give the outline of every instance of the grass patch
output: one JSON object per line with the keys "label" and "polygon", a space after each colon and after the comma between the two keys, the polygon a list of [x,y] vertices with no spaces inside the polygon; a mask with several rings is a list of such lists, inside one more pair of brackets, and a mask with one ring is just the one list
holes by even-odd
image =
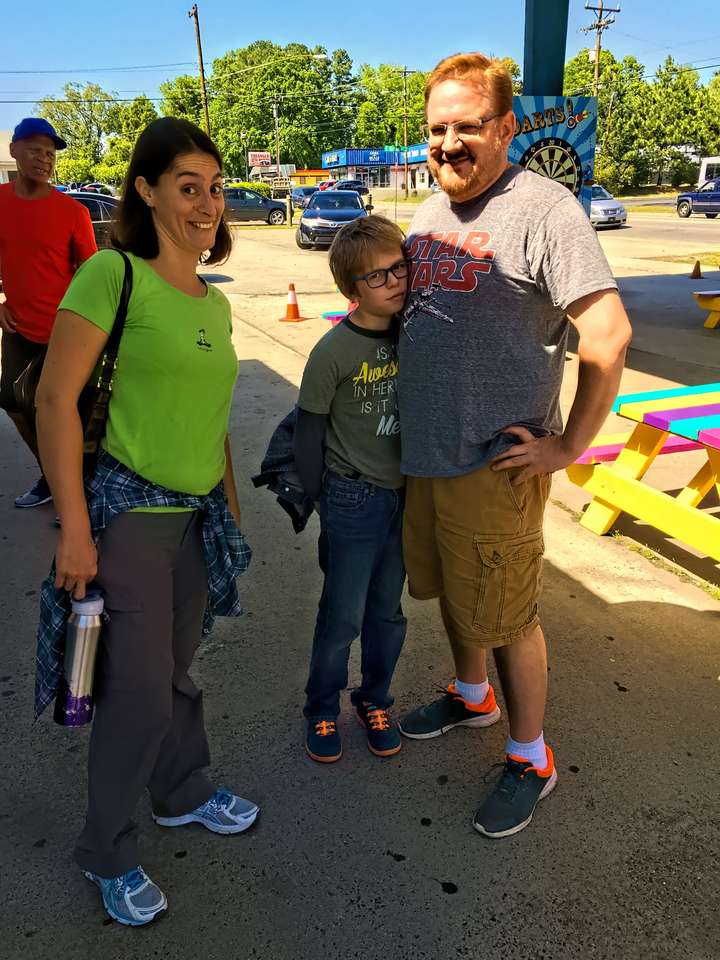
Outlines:
{"label": "grass patch", "polygon": [[625,208],[628,213],[636,213],[660,215],[676,214],[676,207],[668,205],[627,205],[626,203]]}
{"label": "grass patch", "polygon": [[693,264],[699,260],[702,266],[720,268],[720,252],[716,251],[704,251],[702,252],[692,252],[674,255],[662,255],[662,257],[652,257],[646,259],[661,259],[664,261]]}

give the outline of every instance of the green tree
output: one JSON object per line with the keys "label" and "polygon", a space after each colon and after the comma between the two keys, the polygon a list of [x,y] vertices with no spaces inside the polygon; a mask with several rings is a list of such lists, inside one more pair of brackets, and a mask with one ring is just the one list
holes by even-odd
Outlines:
{"label": "green tree", "polygon": [[517,95],[521,95],[523,91],[523,83],[521,77],[521,69],[519,64],[511,57],[504,57],[503,60],[512,78],[513,94]]}
{"label": "green tree", "polygon": [[294,163],[299,167],[319,165],[321,152],[349,140],[352,131],[357,100],[350,56],[343,50],[336,50],[331,55],[322,47],[310,48],[297,42],[283,47],[262,39],[246,47],[231,51],[214,61],[208,85],[212,134],[223,154],[227,170],[236,176],[245,172],[247,150],[268,150],[275,157],[276,147],[274,110],[277,110],[281,163]]}
{"label": "green tree", "polygon": [[708,122],[708,90],[701,83],[697,72],[674,61],[672,57],[668,57],[656,73],[654,81],[648,88],[648,97],[641,127],[644,148],[650,160],[658,184],[662,183],[663,176],[668,169],[682,162],[682,158],[692,151],[706,153],[709,145],[713,140],[713,132]]}
{"label": "green tree", "polygon": [[116,103],[110,108],[106,121],[106,133],[110,135],[106,145],[106,149],[101,161],[94,166],[94,176],[97,180],[118,185],[124,180],[135,143],[138,136],[150,122],[157,118],[157,112],[151,101],[143,95],[126,104]]}
{"label": "green tree", "polygon": [[203,108],[199,76],[182,75],[160,84],[160,89],[163,99],[161,105],[162,115],[182,117],[187,119],[199,126],[203,125]]}
{"label": "green tree", "polygon": [[[615,192],[636,185],[646,177],[649,164],[648,146],[644,138],[643,126],[649,86],[644,78],[644,66],[635,58],[629,55],[619,62],[609,50],[602,50],[600,63],[598,100],[598,117],[595,179]],[[564,91],[567,96],[586,96],[592,94],[594,79],[594,63],[589,60],[589,50],[583,50],[568,62],[565,68]]]}
{"label": "green tree", "polygon": [[80,182],[95,180],[95,163],[90,151],[80,145],[75,146],[57,154],[55,177],[59,183]]}
{"label": "green tree", "polygon": [[388,132],[388,125],[377,104],[369,99],[360,104],[357,115],[354,138],[356,144],[368,147],[382,147],[389,142],[390,136]]}
{"label": "green tree", "polygon": [[127,103],[116,103],[109,109],[105,125],[105,132],[123,137],[133,144],[142,130],[158,116],[156,108],[146,95],[142,95]]}
{"label": "green tree", "polygon": [[[424,121],[424,90],[427,74],[419,71],[407,73],[405,90],[402,65],[383,64],[376,68],[366,65],[360,66],[358,91],[362,104],[371,104],[375,109],[366,108],[363,120],[363,138],[360,137],[360,130],[356,128],[354,142],[356,146],[371,146],[386,143],[402,144],[404,140],[404,116],[407,105],[408,144],[416,143],[422,140],[421,126]],[[370,125],[370,118],[375,118],[375,126]]]}
{"label": "green tree", "polygon": [[88,83],[84,85],[69,83],[64,86],[62,98],[47,97],[41,104],[39,114],[48,120],[68,143],[68,154],[65,159],[90,157],[93,164],[99,162],[103,152],[103,136],[107,127],[107,118],[115,97],[96,84]]}

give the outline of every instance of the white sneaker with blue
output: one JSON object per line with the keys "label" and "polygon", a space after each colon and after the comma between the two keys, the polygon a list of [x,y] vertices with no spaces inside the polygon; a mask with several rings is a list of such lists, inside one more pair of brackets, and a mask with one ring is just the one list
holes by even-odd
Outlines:
{"label": "white sneaker with blue", "polygon": [[85,871],[84,876],[99,887],[105,908],[113,919],[124,925],[137,926],[149,923],[161,912],[167,909],[167,900],[161,890],[147,877],[140,865],[115,878],[103,878],[93,873]]}
{"label": "white sneaker with blue", "polygon": [[252,802],[237,796],[225,789],[217,789],[210,799],[190,813],[176,817],[161,817],[153,814],[153,818],[157,824],[168,828],[198,822],[214,833],[223,834],[236,834],[248,829],[254,822],[259,812],[259,807]]}

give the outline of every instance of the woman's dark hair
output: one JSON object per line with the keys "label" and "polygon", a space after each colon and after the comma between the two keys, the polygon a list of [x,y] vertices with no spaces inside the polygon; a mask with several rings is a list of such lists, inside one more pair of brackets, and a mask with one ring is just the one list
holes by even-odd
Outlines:
{"label": "woman's dark hair", "polygon": [[[222,169],[222,158],[216,146],[207,134],[188,120],[174,117],[164,117],[152,121],[140,134],[134,147],[124,185],[123,194],[112,236],[113,246],[145,259],[153,259],[159,255],[158,240],[150,209],[140,196],[135,186],[136,177],[142,176],[152,186],[156,185],[161,175],[171,167],[177,156],[187,153],[200,152],[211,155]],[[203,262],[211,264],[221,262],[229,256],[233,240],[223,217],[218,226],[214,245]]]}

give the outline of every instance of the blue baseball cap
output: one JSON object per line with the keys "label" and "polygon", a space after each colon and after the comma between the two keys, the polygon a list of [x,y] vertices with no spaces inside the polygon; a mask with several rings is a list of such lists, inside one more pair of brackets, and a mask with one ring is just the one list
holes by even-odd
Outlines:
{"label": "blue baseball cap", "polygon": [[66,150],[67,144],[57,133],[54,128],[48,121],[43,118],[37,117],[24,118],[15,128],[12,139],[12,143],[38,135],[43,135],[51,138],[56,146],[57,150]]}

